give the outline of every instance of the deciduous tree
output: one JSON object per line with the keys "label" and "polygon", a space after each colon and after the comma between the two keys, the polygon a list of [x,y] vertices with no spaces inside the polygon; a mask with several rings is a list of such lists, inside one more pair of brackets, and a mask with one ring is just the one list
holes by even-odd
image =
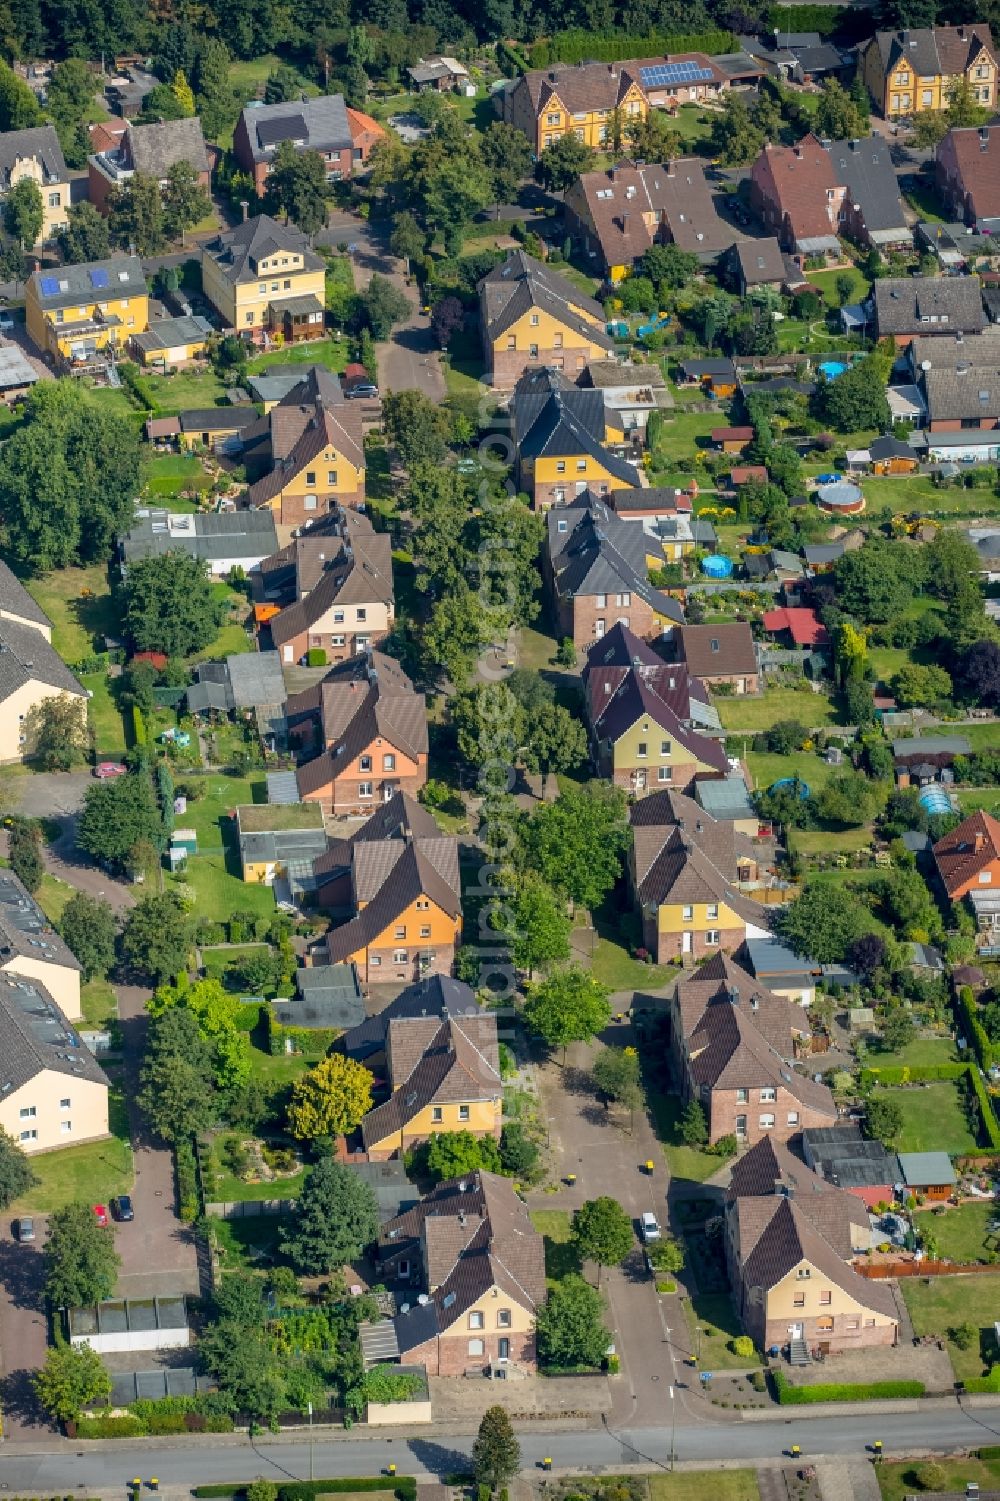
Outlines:
{"label": "deciduous tree", "polygon": [[552,1288],[545,1304],[538,1310],[536,1322],[539,1359],[544,1366],[555,1369],[572,1369],[578,1367],[600,1367],[612,1337],[604,1322],[604,1301],[599,1291],[590,1285],[580,1276],[572,1274],[565,1277]]}
{"label": "deciduous tree", "polygon": [[521,1011],[527,1028],[549,1046],[562,1048],[564,1063],[567,1046],[576,1041],[589,1042],[610,1023],[609,990],[579,965],[571,964],[555,970],[543,981],[532,987]]}
{"label": "deciduous tree", "polygon": [[188,553],[170,552],[137,560],[130,565],[126,582],[123,622],[126,632],[139,650],[164,652],[169,656],[186,656],[206,646],[214,638],[224,618],[226,608],[207,577],[202,562]]}
{"label": "deciduous tree", "polygon": [[331,1159],[325,1159],[307,1174],[291,1223],[282,1238],[282,1249],[299,1273],[313,1276],[327,1274],[358,1258],[378,1234],[378,1212],[374,1193],[370,1186],[348,1167]]}
{"label": "deciduous tree", "polygon": [[865,1129],[869,1137],[880,1142],[884,1147],[890,1147],[898,1137],[903,1125],[902,1111],[898,1102],[885,1093],[877,1092],[870,1097],[865,1106]]}
{"label": "deciduous tree", "polygon": [[296,1139],[306,1141],[349,1134],[371,1108],[373,1077],[368,1069],[351,1059],[334,1053],[320,1062],[294,1082],[288,1113],[289,1130]]}
{"label": "deciduous tree", "polygon": [[571,927],[564,902],[540,877],[529,872],[518,881],[509,909],[510,925],[507,931],[514,963],[527,971],[530,979],[535,969],[563,961],[569,957],[569,938]]}
{"label": "deciduous tree", "polygon": [[193,1013],[182,1007],[172,1007],[150,1021],[147,1046],[140,1077],[141,1085],[138,1100],[154,1133],[168,1143],[189,1138],[212,1124],[216,1115],[217,1101],[211,1052]]}
{"label": "deciduous tree", "polygon": [[182,247],[185,243],[185,233],[207,215],[211,208],[211,197],[199,181],[197,171],[189,161],[181,160],[172,164],[168,170],[166,184],[163,191],[164,225],[167,234],[172,238],[180,237]]}
{"label": "deciduous tree", "polygon": [[559,137],[541,152],[535,169],[538,180],[549,192],[564,193],[581,175],[592,168],[594,161],[594,151],[571,132]]}
{"label": "deciduous tree", "polygon": [[610,1196],[602,1196],[584,1203],[573,1215],[573,1239],[582,1259],[595,1261],[599,1269],[598,1284],[603,1267],[621,1264],[633,1247],[634,1239],[631,1219],[619,1202]]}
{"label": "deciduous tree", "polygon": [[419,465],[439,466],[444,459],[450,434],[450,424],[447,411],[420,391],[407,389],[397,392],[388,392],[383,401],[383,420],[387,439],[397,449],[404,464],[410,470]]}
{"label": "deciduous tree", "polygon": [[21,1197],[38,1182],[37,1178],[25,1153],[8,1133],[0,1126],[0,1211],[4,1211],[16,1200]]}
{"label": "deciduous tree", "polygon": [[481,1486],[487,1486],[492,1494],[502,1489],[518,1472],[521,1466],[521,1451],[513,1431],[508,1413],[504,1407],[495,1405],[484,1412],[472,1450],[473,1465],[476,1481]]}
{"label": "deciduous tree", "polygon": [[806,881],[799,897],[781,910],[776,919],[778,933],[797,953],[820,963],[835,963],[843,961],[851,945],[870,925],[867,915],[854,896],[839,887],[816,881]]}
{"label": "deciduous tree", "polygon": [[81,966],[85,981],[105,977],[114,963],[118,928],[115,913],[107,901],[77,891],[67,903],[58,924],[62,937]]}
{"label": "deciduous tree", "polygon": [[69,771],[86,759],[91,744],[87,720],[86,701],[77,694],[60,693],[42,700],[30,708],[24,719],[25,751],[43,771]]}
{"label": "deciduous tree", "polygon": [[72,1308],[103,1301],[112,1295],[121,1263],[115,1249],[114,1233],[109,1225],[99,1225],[90,1203],[74,1202],[50,1213],[45,1247],[46,1295],[54,1308]]}
{"label": "deciduous tree", "polygon": [[266,204],[271,214],[283,214],[309,238],[326,224],[329,204],[329,191],[323,159],[319,152],[314,150],[299,151],[292,141],[283,141],[277,147],[266,185]]}
{"label": "deciduous tree", "polygon": [[387,278],[377,273],[373,273],[366,291],[361,298],[361,305],[369,328],[374,339],[380,341],[388,339],[394,326],[407,318],[412,310],[412,306],[407,296]]}
{"label": "deciduous tree", "polygon": [[436,1133],[426,1145],[423,1161],[427,1176],[436,1181],[442,1181],[466,1175],[481,1170],[496,1172],[500,1170],[501,1162],[496,1143],[491,1137],[478,1137],[468,1130]]}
{"label": "deciduous tree", "polygon": [[145,895],[130,911],[126,919],[122,935],[122,951],[124,959],[135,970],[158,982],[182,972],[186,966],[192,942],[192,924],[174,893]]}
{"label": "deciduous tree", "polygon": [[157,842],[161,831],[160,813],[148,772],[139,771],[98,783],[88,789],[82,809],[77,821],[76,839],[79,847],[96,860],[119,866],[124,865],[135,846],[143,841]]}
{"label": "deciduous tree", "polygon": [[620,789],[603,784],[592,784],[585,788],[566,788],[554,803],[539,805],[521,828],[521,858],[524,865],[538,871],[556,890],[564,893],[573,903],[591,910],[598,908],[621,874],[623,857],[628,841],[625,795]]}
{"label": "deciduous tree", "polygon": [[75,1345],[64,1344],[47,1349],[44,1365],[32,1376],[32,1385],[42,1407],[51,1418],[62,1423],[75,1422],[83,1409],[111,1397],[112,1378],[97,1352],[89,1344]]}
{"label": "deciduous tree", "polygon": [[67,224],[57,237],[60,250],[66,262],[71,264],[108,258],[110,251],[110,240],[107,221],[95,206],[85,200],[79,203],[70,205],[67,214]]}
{"label": "deciduous tree", "polygon": [[40,239],[43,227],[44,213],[41,190],[33,179],[23,177],[9,192],[4,202],[4,226],[8,234],[26,250],[30,250]]}

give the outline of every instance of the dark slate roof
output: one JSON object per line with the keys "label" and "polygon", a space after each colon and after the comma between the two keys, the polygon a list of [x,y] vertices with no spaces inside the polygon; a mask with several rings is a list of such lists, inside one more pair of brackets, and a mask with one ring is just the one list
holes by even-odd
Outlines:
{"label": "dark slate roof", "polygon": [[395,1020],[429,1017],[471,1016],[478,1014],[480,1009],[470,986],[446,976],[435,975],[410,984],[380,1012],[363,1020],[346,1032],[338,1041],[338,1047],[354,1059],[363,1059],[384,1050],[390,1024]]}
{"label": "dark slate roof", "polygon": [[52,621],[36,602],[23,585],[16,577],[6,563],[0,561],[0,617],[9,614],[40,626],[51,628]]}
{"label": "dark slate roof", "polygon": [[271,1002],[274,1019],[283,1025],[330,1029],[346,1029],[357,1025],[364,1018],[364,1002],[354,965],[324,965],[297,968],[295,976],[298,998],[283,1004]]}
{"label": "dark slate roof", "polygon": [[931,333],[936,329],[943,334],[960,330],[966,333],[981,331],[986,323],[982,304],[980,279],[976,276],[949,277],[881,278],[874,283],[874,300],[879,334]]}
{"label": "dark slate roof", "polygon": [[783,254],[776,238],[770,237],[764,239],[743,241],[734,247],[743,279],[747,286],[752,286],[785,281],[786,273]]}
{"label": "dark slate roof", "polygon": [[107,1086],[107,1077],[41,982],[1,973],[0,978],[0,1096],[20,1089],[45,1070]]}
{"label": "dark slate roof", "polygon": [[5,189],[9,189],[11,169],[20,161],[34,159],[41,165],[43,172],[43,186],[65,181],[68,177],[68,170],[56,130],[51,124],[27,129],[4,132],[0,136],[0,183]]}
{"label": "dark slate roof", "polygon": [[834,140],[828,146],[836,175],[847,188],[852,200],[862,215],[867,231],[899,230],[908,238],[910,234],[900,196],[898,182],[890,155],[888,144],[883,137],[873,136],[866,139]]}
{"label": "dark slate roof", "polygon": [[884,460],[894,458],[904,458],[912,461],[915,457],[912,447],[906,442],[891,435],[885,435],[872,440],[867,447],[872,460]]}
{"label": "dark slate roof", "polygon": [[602,391],[572,386],[560,373],[543,370],[527,373],[515,388],[510,407],[515,442],[522,460],[588,454],[625,486],[639,486],[639,474],[634,466],[604,448],[605,410]]}
{"label": "dark slate roof", "polygon": [[619,518],[602,502],[587,491],[571,503],[551,508],[547,515],[548,547],[558,593],[563,597],[629,590],[647,602],[658,614],[677,622],[683,621],[683,611],[677,601],[649,584],[645,559],[648,545],[642,528]]}
{"label": "dark slate roof", "polygon": [[250,219],[204,245],[204,253],[212,256],[222,275],[234,283],[257,280],[258,274],[256,268],[258,261],[285,250],[302,255],[305,269],[318,270],[323,268],[324,262],[310,247],[307,238],[292,224],[283,224],[265,214]]}
{"label": "dark slate roof", "polygon": [[41,308],[55,310],[130,295],[146,295],[147,287],[141,261],[136,256],[120,256],[112,259],[62,266],[34,272],[28,283],[37,289],[37,299]]}
{"label": "dark slate roof", "polygon": [[242,115],[255,161],[266,160],[281,141],[291,140],[303,149],[335,152],[352,148],[353,144],[345,102],[341,93],[275,104],[246,106]]}
{"label": "dark slate roof", "polygon": [[80,971],[79,962],[36,902],[13,871],[5,869],[0,871],[0,963],[7,963],[12,955],[18,955]]}
{"label": "dark slate roof", "polygon": [[27,625],[9,618],[0,618],[0,704],[29,682],[39,682],[73,695],[85,696],[85,690],[40,631],[33,625]]}
{"label": "dark slate roof", "polygon": [[269,556],[277,550],[277,536],[273,515],[270,511],[242,511],[185,515],[151,509],[144,514],[138,511],[134,526],[119,543],[125,562],[180,550],[207,562],[217,559],[240,558],[256,561]]}

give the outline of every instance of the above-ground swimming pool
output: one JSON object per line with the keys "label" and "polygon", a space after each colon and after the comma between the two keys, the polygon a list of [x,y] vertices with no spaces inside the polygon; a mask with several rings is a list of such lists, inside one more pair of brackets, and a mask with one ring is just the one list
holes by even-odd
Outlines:
{"label": "above-ground swimming pool", "polygon": [[834,360],[827,360],[819,363],[817,368],[825,377],[828,381],[832,381],[847,371],[849,366],[846,362]]}

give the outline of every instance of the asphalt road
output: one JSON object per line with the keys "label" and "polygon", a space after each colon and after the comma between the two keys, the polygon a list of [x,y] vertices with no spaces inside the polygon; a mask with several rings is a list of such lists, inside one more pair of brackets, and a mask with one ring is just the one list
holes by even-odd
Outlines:
{"label": "asphalt road", "polygon": [[[61,1495],[75,1488],[114,1489],[136,1476],[157,1478],[163,1486],[265,1479],[308,1478],[310,1459],[306,1434],[293,1441],[265,1441],[183,1438],[172,1444],[153,1440],[147,1444],[89,1444],[81,1449],[67,1441],[58,1452],[0,1454],[0,1487],[13,1494]],[[778,1462],[791,1443],[800,1444],[804,1459],[847,1455],[860,1458],[874,1439],[881,1439],[887,1456],[969,1449],[1000,1437],[1000,1406],[968,1413],[951,1404],[933,1407],[887,1415],[859,1412],[827,1418],[807,1417],[725,1425],[677,1425],[675,1450],[678,1461],[719,1465]],[[324,1477],[375,1475],[394,1462],[400,1474],[438,1477],[468,1468],[473,1435],[435,1438],[428,1437],[316,1439],[313,1456],[314,1474]],[[632,1430],[622,1436],[606,1430],[551,1434],[519,1431],[524,1469],[535,1469],[549,1456],[556,1470],[621,1472],[624,1466],[665,1467],[669,1463],[671,1432],[667,1421],[660,1428]]]}

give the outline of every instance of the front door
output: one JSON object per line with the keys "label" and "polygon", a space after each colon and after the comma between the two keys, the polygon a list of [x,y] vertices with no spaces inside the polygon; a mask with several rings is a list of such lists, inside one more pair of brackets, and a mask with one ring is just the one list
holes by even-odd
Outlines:
{"label": "front door", "polygon": [[636,791],[644,791],[646,788],[646,773],[645,769],[638,769],[635,774],[635,785]]}
{"label": "front door", "polygon": [[791,1339],[801,1339],[803,1332],[803,1325],[800,1323],[794,1323],[788,1327],[788,1332]]}
{"label": "front door", "polygon": [[689,931],[682,932],[682,954],[688,955],[691,954],[693,945],[693,934]]}

